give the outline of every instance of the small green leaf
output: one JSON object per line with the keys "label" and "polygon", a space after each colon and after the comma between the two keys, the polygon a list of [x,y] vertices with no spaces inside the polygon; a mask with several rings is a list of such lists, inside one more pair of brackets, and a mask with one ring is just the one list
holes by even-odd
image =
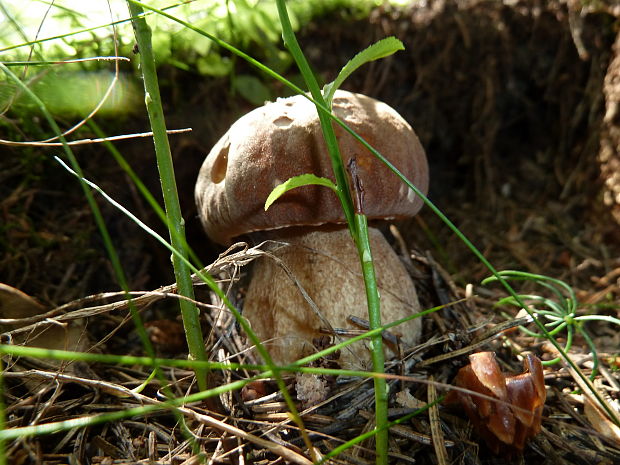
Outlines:
{"label": "small green leaf", "polygon": [[274,188],[266,200],[264,208],[266,212],[270,206],[280,197],[285,193],[292,189],[309,185],[319,185],[327,187],[337,192],[337,187],[329,178],[319,177],[313,174],[303,174],[291,178]]}
{"label": "small green leaf", "polygon": [[369,62],[391,55],[397,51],[406,49],[403,44],[399,39],[393,37],[387,37],[377,42],[355,55],[342,69],[334,81],[324,86],[323,94],[326,101],[331,107],[331,101],[336,90],[341,86],[345,79],[361,66]]}

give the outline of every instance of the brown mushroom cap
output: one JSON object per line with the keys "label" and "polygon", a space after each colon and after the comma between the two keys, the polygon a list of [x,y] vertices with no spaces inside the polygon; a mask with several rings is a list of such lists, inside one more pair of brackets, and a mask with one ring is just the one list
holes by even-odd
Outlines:
{"label": "brown mushroom cap", "polygon": [[[345,219],[337,197],[331,190],[317,186],[307,186],[289,191],[265,212],[264,202],[274,187],[294,176],[309,173],[334,180],[331,164],[315,107],[312,102],[299,95],[269,103],[252,111],[236,121],[212,149],[203,163],[198,178],[195,193],[199,214],[207,234],[218,243],[227,244],[235,237],[249,233],[292,226],[316,226],[328,223],[344,223]],[[366,96],[338,90],[333,99],[333,112],[397,167],[417,188],[426,194],[428,186],[428,167],[424,150],[410,125],[393,109],[386,104]],[[422,206],[422,200],[362,145],[338,125],[334,125],[345,167],[351,158],[355,158],[364,194],[364,213],[371,219],[395,219],[414,216]]]}

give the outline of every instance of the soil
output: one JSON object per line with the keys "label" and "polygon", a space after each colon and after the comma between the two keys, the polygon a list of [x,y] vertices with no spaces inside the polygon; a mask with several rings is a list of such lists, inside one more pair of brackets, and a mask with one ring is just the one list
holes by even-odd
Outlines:
{"label": "soil", "polygon": [[[382,7],[363,20],[332,16],[314,21],[298,33],[300,43],[319,75],[328,83],[348,58],[374,41],[391,34],[402,40],[407,50],[364,67],[346,82],[345,88],[381,99],[399,111],[413,126],[428,154],[431,173],[430,198],[499,270],[515,269],[562,279],[574,289],[582,311],[620,318],[620,60],[619,9],[603,2],[514,0],[510,1],[422,1],[404,9]],[[49,156],[54,151],[3,147],[0,162],[0,281],[28,293],[50,308],[97,293],[118,290],[111,266],[80,187]],[[426,348],[417,355],[424,360],[465,347],[483,332],[467,332],[505,321],[493,303],[506,294],[496,285],[480,286],[489,271],[438,217],[426,207],[415,219],[397,224],[390,238],[418,282],[422,307],[427,308],[469,295],[471,285],[477,297],[425,320],[424,335],[451,337]],[[528,463],[605,464],[620,463],[620,444],[607,436],[593,418],[567,369],[557,364],[545,373],[548,397],[543,416],[543,431],[527,445],[523,453],[493,455],[459,412],[442,407],[441,415],[450,463]],[[207,151],[233,121],[253,106],[231,92],[227,79],[210,79],[164,66],[160,71],[168,128],[193,127],[192,133],[171,137],[181,204],[186,220],[188,241],[205,264],[214,262],[222,250],[203,235],[192,198],[195,177]],[[172,418],[160,413],[147,419],[136,419],[54,436],[59,441],[31,438],[8,445],[15,463],[65,463],[69,454],[80,463],[129,463],[175,450],[179,462],[191,454]],[[34,392],[9,376],[5,393],[10,426],[25,426],[39,415],[49,420],[64,418],[61,408],[72,414],[102,412],[124,400],[100,389],[69,382]],[[104,201],[98,200],[132,290],[153,290],[173,282],[169,253]],[[166,234],[153,212],[102,147],[89,145],[75,150],[87,176],[158,232]],[[88,318],[89,341],[101,341],[96,350],[104,353],[141,354],[140,342],[123,312],[115,311]],[[176,301],[168,298],[144,309],[152,341],[163,356],[178,356],[185,346],[175,324]],[[587,325],[603,365],[598,387],[618,406],[618,335],[611,322]],[[352,400],[345,395],[313,413],[309,426],[323,433],[316,445],[323,452],[363,431],[363,414],[339,423],[335,430],[320,424],[323,418],[336,418]],[[519,372],[517,354],[526,349],[545,359],[552,358],[549,345],[515,331],[500,335],[480,349],[495,351],[505,371]],[[153,193],[159,189],[153,153],[141,139],[116,144]],[[397,435],[391,445],[394,463],[437,463],[433,446]],[[144,375],[136,369],[100,365],[77,369],[78,375],[133,387]],[[465,353],[424,367],[405,364],[413,375],[450,383],[468,358]],[[261,428],[279,420],[248,410],[236,393],[222,403],[237,416],[236,426],[258,435]],[[142,132],[148,125],[143,115],[132,115],[123,121],[101,121],[107,133]],[[201,426],[206,450],[234,450],[234,436],[218,436],[216,428]],[[589,374],[592,359],[587,341],[578,336],[570,353]],[[292,429],[264,436],[297,450],[304,445]],[[275,462],[278,457],[260,446],[244,446],[259,463]],[[392,390],[427,400],[426,385],[398,385]],[[343,456],[343,463],[372,463],[372,452],[363,449]],[[407,424],[409,430],[430,431],[426,415]],[[545,291],[527,282],[517,283],[522,293]],[[181,394],[190,387],[186,380],[174,386]],[[235,295],[241,305],[244,291],[240,285]],[[284,91],[277,85],[269,84],[274,95]],[[221,322],[205,321],[207,327],[219,327]],[[153,383],[144,395],[158,393]],[[199,297],[210,300],[209,293],[199,290]],[[32,365],[14,366],[16,373]],[[238,461],[234,451],[225,460]]]}

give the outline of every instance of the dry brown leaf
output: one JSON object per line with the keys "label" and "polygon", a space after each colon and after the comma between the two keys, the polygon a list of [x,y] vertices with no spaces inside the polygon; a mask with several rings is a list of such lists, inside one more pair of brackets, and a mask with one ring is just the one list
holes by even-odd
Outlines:
{"label": "dry brown leaf", "polygon": [[597,431],[607,438],[620,444],[620,428],[609,419],[607,415],[590,400],[588,396],[584,396],[584,413],[595,430]]}
{"label": "dry brown leaf", "polygon": [[[33,327],[31,331],[21,334],[10,341],[11,343],[53,350],[60,350],[83,351],[87,346],[87,341],[82,320],[76,320],[68,322],[61,322],[51,319],[47,319]],[[2,330],[21,328],[20,320],[44,313],[49,309],[39,303],[34,299],[21,291],[8,285],[0,283],[0,321]],[[50,364],[55,367],[59,367],[62,363],[50,360]]]}

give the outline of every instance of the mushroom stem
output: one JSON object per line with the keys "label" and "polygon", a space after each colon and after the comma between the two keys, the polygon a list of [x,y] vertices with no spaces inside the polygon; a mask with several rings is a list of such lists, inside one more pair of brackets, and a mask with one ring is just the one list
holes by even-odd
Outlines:
{"label": "mushroom stem", "polygon": [[[277,231],[277,239],[286,241],[287,245],[273,253],[277,259],[265,257],[258,260],[255,264],[245,301],[244,314],[259,338],[267,343],[267,347],[276,363],[285,364],[315,352],[313,340],[322,336],[321,328],[336,329],[360,329],[348,320],[349,315],[367,320],[368,316],[364,283],[357,250],[347,229],[316,229],[309,232],[300,232],[298,227],[295,231]],[[403,318],[419,311],[419,305],[414,284],[400,260],[379,230],[375,228],[368,228],[381,297],[381,315],[384,324]],[[359,341],[342,350],[339,361],[342,368],[353,369],[370,369],[370,354],[367,348],[367,341]],[[418,318],[393,328],[389,331],[400,337],[401,345],[412,346],[418,342],[422,325]],[[304,290],[315,305],[314,309],[296,285],[295,280]],[[392,350],[386,348],[386,355],[393,355]]]}

